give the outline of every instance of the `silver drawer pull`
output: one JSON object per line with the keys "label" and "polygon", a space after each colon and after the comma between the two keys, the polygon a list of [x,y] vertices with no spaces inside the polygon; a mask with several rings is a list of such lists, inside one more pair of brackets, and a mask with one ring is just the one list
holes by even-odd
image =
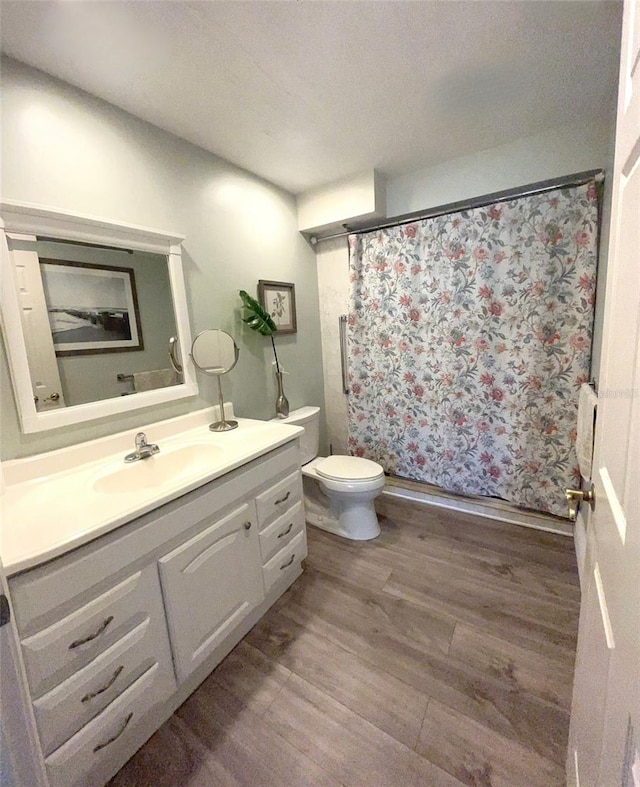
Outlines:
{"label": "silver drawer pull", "polygon": [[74,649],[83,645],[95,639],[101,635],[106,629],[113,620],[113,615],[106,618],[94,634],[88,636],[82,639],[77,640],[73,642],[69,645],[69,649]]}
{"label": "silver drawer pull", "polygon": [[113,675],[109,681],[101,688],[93,692],[86,694],[81,700],[82,703],[89,701],[103,693],[109,689],[114,683],[123,670],[125,665],[120,665],[115,671]]}
{"label": "silver drawer pull", "polygon": [[283,537],[289,534],[291,531],[293,527],[294,523],[292,522],[291,522],[286,530],[280,533],[277,537],[278,539]]}
{"label": "silver drawer pull", "polygon": [[288,491],[283,497],[275,501],[274,505],[278,505],[282,503],[287,501],[290,497],[291,491]]}
{"label": "silver drawer pull", "polygon": [[106,741],[102,743],[98,744],[93,748],[93,752],[96,753],[102,749],[106,747],[117,740],[124,732],[127,727],[133,716],[133,712],[130,712],[126,718],[120,730],[112,737]]}
{"label": "silver drawer pull", "polygon": [[291,557],[289,561],[281,566],[280,565],[280,570],[282,570],[290,566],[293,562],[295,558],[295,552]]}

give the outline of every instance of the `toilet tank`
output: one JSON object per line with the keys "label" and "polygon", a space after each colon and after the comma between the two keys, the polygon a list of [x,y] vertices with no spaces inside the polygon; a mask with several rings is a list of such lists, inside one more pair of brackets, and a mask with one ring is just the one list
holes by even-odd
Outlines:
{"label": "toilet tank", "polygon": [[318,455],[319,447],[319,420],[320,408],[316,406],[306,406],[290,412],[289,417],[273,419],[274,421],[303,427],[305,431],[300,439],[301,461],[303,465],[309,462]]}

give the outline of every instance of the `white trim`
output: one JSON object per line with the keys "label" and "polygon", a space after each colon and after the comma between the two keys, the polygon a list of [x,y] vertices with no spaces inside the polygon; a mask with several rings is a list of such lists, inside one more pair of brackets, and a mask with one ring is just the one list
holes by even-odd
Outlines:
{"label": "white trim", "polygon": [[173,232],[168,232],[120,222],[114,222],[93,216],[73,213],[35,204],[10,200],[0,201],[0,210],[6,230],[106,245],[110,245],[165,254],[169,254],[171,246],[179,245],[186,236]]}
{"label": "white trim", "polygon": [[[189,354],[192,341],[184,282],[181,253],[182,235],[113,222],[88,216],[75,216],[67,212],[30,204],[5,201],[0,204],[2,230],[0,272],[0,306],[17,408],[24,433],[33,433],[106,417],[198,395],[198,388],[194,367]],[[68,239],[157,253],[167,256],[170,281],[185,382],[180,385],[44,412],[37,412],[34,401],[18,298],[17,284],[6,236],[16,232]]]}

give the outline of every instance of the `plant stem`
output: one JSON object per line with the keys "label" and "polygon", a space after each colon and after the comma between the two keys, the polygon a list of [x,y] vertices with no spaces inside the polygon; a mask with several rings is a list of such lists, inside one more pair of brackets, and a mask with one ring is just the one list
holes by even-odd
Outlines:
{"label": "plant stem", "polygon": [[277,355],[276,348],[273,336],[273,334],[270,334],[270,336],[273,348],[276,365],[276,372],[279,373],[280,369]]}

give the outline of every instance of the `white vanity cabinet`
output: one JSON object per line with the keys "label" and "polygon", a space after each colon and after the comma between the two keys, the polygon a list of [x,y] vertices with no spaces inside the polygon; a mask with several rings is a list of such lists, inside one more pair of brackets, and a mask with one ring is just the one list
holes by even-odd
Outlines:
{"label": "white vanity cabinet", "polygon": [[22,649],[22,659],[50,787],[98,787],[106,782],[189,695],[299,575],[306,548],[298,447],[294,440],[62,556],[9,578],[11,602]]}

